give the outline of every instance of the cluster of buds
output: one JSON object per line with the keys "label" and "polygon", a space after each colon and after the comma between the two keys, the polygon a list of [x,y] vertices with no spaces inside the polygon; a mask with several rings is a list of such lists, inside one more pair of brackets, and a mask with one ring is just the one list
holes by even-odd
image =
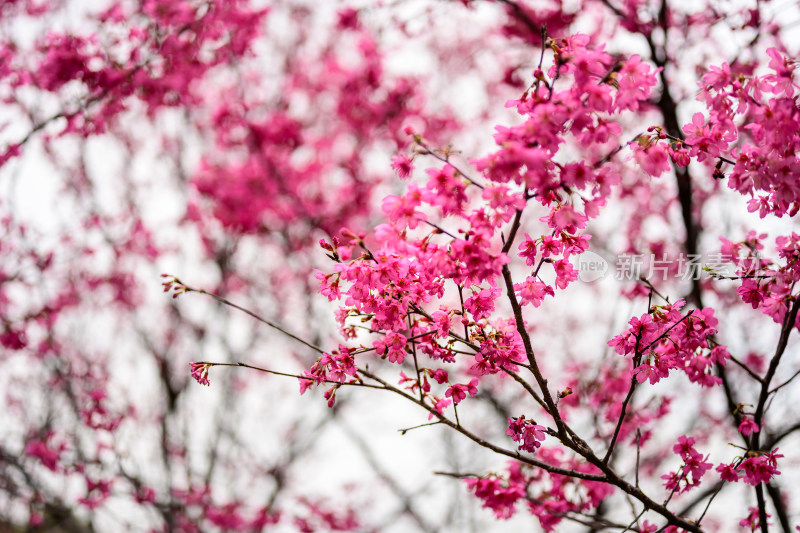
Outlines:
{"label": "cluster of buds", "polygon": [[527,420],[523,414],[522,416],[508,419],[509,425],[506,434],[512,437],[512,440],[519,443],[519,449],[528,452],[533,453],[539,448],[546,437],[545,433],[546,427],[538,424],[533,420]]}
{"label": "cluster of buds", "polygon": [[162,284],[164,292],[168,292],[173,291],[172,297],[177,298],[181,294],[188,292],[189,290],[177,277],[166,273],[162,273],[161,277],[166,279]]}

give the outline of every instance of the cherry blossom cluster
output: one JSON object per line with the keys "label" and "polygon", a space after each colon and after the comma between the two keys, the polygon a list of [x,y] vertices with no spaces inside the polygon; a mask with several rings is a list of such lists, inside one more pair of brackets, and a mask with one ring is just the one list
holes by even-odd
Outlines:
{"label": "cherry blossom cluster", "polygon": [[[481,343],[471,371],[495,373],[505,365],[524,360],[516,322],[492,322],[497,300],[504,294],[497,282],[511,258],[498,238],[500,230],[509,223],[516,224],[530,200],[535,199],[548,210],[541,219],[551,233],[518,244],[519,254],[532,269],[524,282],[513,284],[522,304],[538,306],[546,295],[554,295],[554,288],[540,279],[540,268],[549,263],[556,276],[555,288],[564,289],[578,277],[568,258],[587,249],[590,236],[579,233],[603,205],[612,185],[620,180],[609,167],[581,162],[560,164],[553,161],[567,137],[583,147],[596,147],[599,161],[622,130],[611,118],[614,114],[637,109],[655,84],[654,71],[637,57],[618,63],[600,47],[592,46],[586,34],[548,42],[554,59],[547,75],[537,70],[535,83],[520,100],[510,102],[526,120],[520,126],[498,128],[495,138],[500,150],[474,162],[487,184],[474,180],[448,160],[440,169],[429,169],[424,186],[411,181],[404,196],[387,196],[382,205],[389,222],[376,228],[373,239],[350,232],[349,242],[322,245],[337,262],[333,274],[317,273],[322,293],[332,300],[343,299],[345,306],[338,315],[344,330],[349,319],[360,319],[383,336],[372,344],[378,356],[400,365],[412,349],[447,362],[454,342]],[[459,309],[445,304],[446,282],[453,282],[463,301]],[[448,390],[455,400],[462,397],[458,383]],[[397,158],[394,165],[410,173],[407,161]],[[466,333],[453,336],[456,322],[461,321]],[[420,135],[408,129],[418,145],[428,146]],[[558,86],[561,78],[570,80],[561,91]],[[425,310],[438,300],[441,304],[429,312]],[[438,226],[438,219],[453,231]]]}
{"label": "cherry blossom cluster", "polygon": [[631,319],[629,328],[621,334],[614,337],[608,344],[613,347],[618,354],[632,357],[634,373],[639,384],[648,381],[654,384],[667,377],[672,369],[683,371],[690,380],[703,386],[711,386],[720,384],[720,378],[712,373],[713,365],[718,364],[724,365],[729,357],[727,350],[713,340],[718,322],[711,308],[690,311],[682,315],[680,311],[685,304],[685,300],[679,300],[673,304],[668,303],[660,306],[654,306],[650,312]]}
{"label": "cherry blossom cluster", "polygon": [[353,356],[353,350],[341,344],[338,350],[323,354],[311,368],[304,372],[304,376],[300,381],[300,390],[301,394],[313,385],[319,385],[326,382],[332,382],[333,386],[325,392],[325,397],[328,401],[328,405],[332,407],[335,401],[335,395],[339,384],[353,381],[356,376],[356,369]]}
{"label": "cherry blossom cluster", "polygon": [[686,492],[699,485],[704,474],[712,468],[712,464],[707,461],[708,455],[704,456],[695,450],[694,445],[695,439],[684,435],[679,438],[677,444],[673,446],[673,452],[679,456],[683,462],[679,470],[662,476],[665,481],[665,486],[668,491],[680,493]]}
{"label": "cherry blossom cluster", "polygon": [[[733,242],[722,238],[721,253],[736,269],[735,276],[741,280],[737,293],[743,302],[751,305],[753,309],[759,309],[778,323],[782,323],[793,302],[797,300],[797,295],[793,292],[795,284],[800,278],[800,235],[794,232],[788,236],[780,236],[775,239],[775,246],[779,261],[774,261],[763,255],[766,235],[751,231],[742,242]],[[795,321],[794,327],[800,328],[800,322]]]}
{"label": "cherry blossom cluster", "polygon": [[[636,57],[620,62],[592,44],[587,36],[577,35],[566,39],[548,41],[554,64],[546,74],[539,68],[534,74],[535,82],[521,98],[510,103],[525,120],[519,126],[496,128],[497,152],[473,161],[481,177],[473,177],[450,158],[448,151],[434,151],[421,136],[410,130],[420,154],[438,156],[444,166],[428,170],[424,181],[410,181],[406,194],[386,197],[382,207],[388,220],[369,236],[344,229],[342,238],[320,244],[335,263],[333,273],[316,272],[322,295],[345,303],[336,314],[343,333],[350,339],[363,339],[362,331],[378,337],[352,351],[355,366],[337,378],[354,380],[367,353],[414,372],[400,371],[400,384],[440,418],[446,416],[444,398],[451,398],[453,407],[479,392],[493,374],[513,374],[522,366],[536,365],[524,343],[524,307],[537,307],[578,278],[569,258],[587,250],[591,236],[583,233],[589,220],[597,215],[621,177],[608,163],[619,148],[622,129],[613,116],[637,110],[656,84],[655,71]],[[524,452],[533,453],[548,465],[581,473],[578,477],[511,465],[508,476],[492,475],[466,480],[467,485],[500,519],[510,517],[521,498],[548,532],[568,513],[589,511],[615,490],[608,484],[590,477],[600,474],[596,466],[554,448],[544,448],[545,427],[523,416],[509,419],[506,431]],[[631,328],[610,342],[620,354],[632,355],[637,381],[657,382],[674,367],[704,386],[719,383],[711,368],[726,361],[728,352],[713,340],[717,323],[711,308],[680,313],[685,301],[659,306],[631,322]],[[621,373],[619,391],[602,402],[617,407],[607,413],[614,439],[631,437],[635,423],[660,419],[668,412],[668,400],[627,418],[621,405],[630,385],[631,373]],[[536,218],[548,229],[540,236],[515,239],[523,215],[544,208],[544,214]],[[596,163],[562,161],[560,153],[565,146],[579,146],[596,156]],[[399,174],[410,179],[415,171],[408,158],[397,156],[392,163]],[[328,379],[328,353],[312,368],[319,384]],[[573,384],[558,395],[566,410],[577,403]],[[512,319],[497,318],[506,298],[519,307]],[[511,266],[528,269],[523,282],[514,283]],[[445,386],[443,397],[428,377]],[[556,281],[545,282],[543,267]],[[301,380],[303,391],[312,383]],[[534,486],[537,496],[528,495]]]}
{"label": "cherry blossom cluster", "polygon": [[517,463],[509,463],[509,474],[505,478],[494,475],[465,480],[466,485],[475,495],[484,502],[484,506],[492,510],[497,517],[503,519],[511,517],[516,512],[515,508],[517,501],[526,497],[527,481],[522,472],[521,466]]}
{"label": "cherry blossom cluster", "polygon": [[758,211],[763,219],[769,212],[777,216],[794,216],[800,208],[800,187],[795,177],[800,167],[800,110],[797,99],[800,87],[793,78],[797,63],[780,50],[771,47],[766,52],[770,58],[766,73],[761,75],[738,71],[736,67],[724,62],[720,67],[712,66],[699,83],[701,92],[699,98],[707,105],[709,116],[707,120],[702,114],[695,114],[691,124],[684,127],[689,155],[702,161],[707,157],[716,158],[728,153],[735,163],[728,177],[728,185],[743,195],[751,197],[747,208],[752,212]]}
{"label": "cherry blossom cluster", "polygon": [[753,486],[757,486],[761,483],[767,483],[775,476],[780,474],[777,468],[777,459],[785,456],[777,453],[777,448],[769,452],[748,452],[747,457],[730,464],[723,463],[717,466],[716,470],[724,481],[731,482],[738,482],[741,478],[746,483]]}
{"label": "cherry blossom cluster", "polygon": [[[264,108],[262,93],[275,87],[254,88],[242,95],[239,86],[225,87],[211,114],[201,120],[216,134],[213,141],[219,150],[205,155],[191,181],[199,194],[196,217],[206,210],[229,231],[235,234],[262,234],[290,227],[297,234],[295,220],[313,221],[324,233],[333,234],[343,225],[352,224],[363,215],[379,176],[367,171],[363,146],[385,146],[395,150],[408,146],[408,139],[401,131],[404,123],[415,122],[433,139],[452,128],[456,123],[443,111],[437,114],[427,112],[419,80],[409,77],[395,77],[385,72],[384,56],[373,35],[359,23],[357,11],[341,10],[336,27],[337,46],[331,45],[321,58],[309,52],[298,51],[297,66],[285,81],[279,96],[290,103],[274,109]],[[355,48],[359,61],[352,65],[349,56]],[[306,101],[318,102],[312,109],[307,109]],[[298,238],[296,246],[308,244],[305,239]],[[298,151],[306,151],[310,157],[298,157]]]}
{"label": "cherry blossom cluster", "polygon": [[[744,528],[748,528],[749,531],[754,532],[759,530],[760,526],[759,509],[756,507],[750,507],[748,510],[748,514],[746,517],[739,521],[739,526]],[[771,515],[767,513],[766,517],[770,519]]]}
{"label": "cherry blossom cluster", "polygon": [[[465,479],[466,486],[483,502],[484,506],[492,510],[498,518],[505,519],[515,515],[517,502],[523,501],[530,513],[537,517],[544,531],[551,532],[570,513],[588,512],[596,507],[613,492],[613,488],[605,483],[545,472],[539,469],[527,468],[517,462],[509,462],[506,475],[491,474],[474,479]],[[588,474],[596,474],[597,470],[592,466],[575,459],[567,459],[561,450],[555,448],[541,447],[538,452],[540,458],[549,464],[572,469]]]}
{"label": "cherry blossom cluster", "polygon": [[546,428],[538,424],[531,420],[526,420],[524,415],[516,418],[509,418],[509,426],[505,433],[513,438],[512,440],[519,443],[519,449],[525,451],[532,453],[541,446],[546,437],[545,432]]}
{"label": "cherry blossom cluster", "polygon": [[[8,66],[1,74],[13,89],[33,87],[73,101],[76,90],[80,95],[78,108],[67,110],[53,118],[66,118],[66,123],[57,135],[78,134],[87,137],[103,133],[123,115],[137,98],[152,116],[160,109],[193,104],[202,100],[202,90],[194,83],[216,67],[249,53],[253,40],[259,36],[267,10],[254,8],[245,0],[215,4],[213,9],[200,2],[175,2],[160,0],[149,0],[138,5],[115,1],[96,16],[95,22],[101,29],[96,33],[85,35],[69,30],[53,30],[35,43],[31,51],[3,45],[3,57]],[[0,155],[0,165],[20,154],[21,143],[11,142]],[[103,103],[89,111],[95,103]],[[236,32],[227,31],[235,26]]]}

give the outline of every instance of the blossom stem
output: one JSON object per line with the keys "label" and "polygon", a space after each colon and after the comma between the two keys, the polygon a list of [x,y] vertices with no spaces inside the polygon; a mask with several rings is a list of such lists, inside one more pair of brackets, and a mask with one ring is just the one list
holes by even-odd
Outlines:
{"label": "blossom stem", "polygon": [[546,410],[547,407],[540,395],[520,376],[516,373],[506,368],[501,366],[502,370],[520,384],[531,396],[538,404]]}
{"label": "blossom stem", "polygon": [[400,435],[405,435],[408,431],[419,428],[437,425],[441,424],[441,421],[437,420],[437,421],[420,424],[419,425],[413,426],[406,428],[398,429],[398,431],[402,434]]}
{"label": "blossom stem", "polygon": [[446,230],[442,228],[438,225],[434,223],[427,220],[423,220],[424,223],[432,227],[441,233],[447,235],[452,238],[456,240],[460,239],[459,238]]}
{"label": "blossom stem", "polygon": [[[744,371],[757,382],[762,383],[762,378],[746,365],[733,356],[729,354],[730,360]],[[770,390],[769,394],[771,394],[779,388],[788,383],[791,379],[784,384],[779,386],[774,389]],[[800,371],[794,375],[800,374]]]}
{"label": "blossom stem", "polygon": [[318,353],[323,354],[324,350],[317,346],[288,331],[282,327],[264,318],[249,310],[230,301],[225,298],[202,289],[196,289],[185,285],[176,278],[176,282],[185,287],[184,292],[194,292],[208,296],[223,304],[238,310],[261,322],[308,347]]}
{"label": "blossom stem", "polygon": [[[411,341],[411,349],[413,358],[416,377],[418,387],[419,391],[420,400],[424,400],[424,393],[422,388],[422,384],[418,362],[416,347],[416,343]],[[412,328],[410,314],[406,314],[407,324],[408,324],[409,332],[413,331]]]}
{"label": "blossom stem", "polygon": [[485,188],[485,187],[473,179],[450,161],[450,157],[441,155],[427,145],[424,141],[420,139],[416,142],[424,149],[424,152],[419,152],[423,155],[430,155],[442,162],[452,167],[462,177],[475,186],[482,190]]}
{"label": "blossom stem", "polygon": [[352,382],[341,382],[334,380],[324,379],[320,380],[314,377],[272,370],[248,364],[243,362],[227,363],[203,361],[198,361],[197,365],[206,365],[210,367],[218,366],[241,367],[250,369],[269,374],[317,382],[321,382],[343,386],[353,386],[383,390],[383,387],[358,381]]}

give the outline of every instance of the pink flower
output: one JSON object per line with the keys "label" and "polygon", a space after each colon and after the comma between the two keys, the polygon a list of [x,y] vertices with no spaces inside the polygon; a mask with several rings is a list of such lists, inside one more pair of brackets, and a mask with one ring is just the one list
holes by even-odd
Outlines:
{"label": "pink flower", "polygon": [[747,206],[748,212],[752,213],[758,211],[760,218],[765,218],[773,209],[773,205],[768,196],[759,196],[759,197],[748,200]]}
{"label": "pink flower", "polygon": [[[739,521],[739,526],[748,528],[752,532],[756,531],[760,529],[759,514],[759,509],[756,507],[750,507],[748,511],[748,516]],[[770,513],[765,515],[767,518],[771,517]]]}
{"label": "pink flower", "polygon": [[512,192],[507,186],[499,185],[489,187],[485,187],[480,196],[487,201],[490,208],[500,211],[512,212],[517,209],[522,210],[525,206],[525,201],[520,193]]}
{"label": "pink flower", "polygon": [[519,449],[525,451],[532,453],[538,449],[546,438],[545,427],[537,424],[531,420],[526,420],[524,415],[517,418],[508,418],[509,425],[505,433],[513,438],[512,440],[519,443]]}
{"label": "pink flower", "polygon": [[677,454],[685,460],[694,450],[693,446],[695,442],[695,439],[684,435],[678,438],[678,443],[673,446],[673,452]]}
{"label": "pink flower", "polygon": [[466,300],[464,304],[465,309],[472,314],[476,321],[489,317],[494,310],[495,305],[494,303],[501,292],[501,288],[494,288],[492,289],[483,289]]}
{"label": "pink flower", "polygon": [[460,214],[462,206],[467,200],[464,182],[459,173],[450,165],[446,165],[441,169],[427,169],[429,179],[425,187],[423,194],[425,201],[432,205],[439,206],[445,216],[453,214]]}
{"label": "pink flower", "polygon": [[520,244],[518,248],[520,257],[524,257],[528,266],[532,266],[535,262],[535,258],[537,250],[535,241],[527,234],[525,234],[525,240]]}
{"label": "pink flower", "polygon": [[[439,398],[435,396],[431,396],[434,402],[433,406],[433,410],[441,415],[447,407],[452,403],[450,400],[443,398]],[[428,418],[430,420],[435,416],[431,413]]]}
{"label": "pink flower", "polygon": [[709,66],[709,71],[703,77],[703,81],[708,87],[717,90],[722,90],[734,80],[734,78],[731,72],[730,67],[727,62],[723,62],[721,67],[717,67],[713,65]]}
{"label": "pink flower", "polygon": [[319,363],[312,366],[311,372],[307,370],[304,371],[302,377],[299,378],[300,394],[304,394],[310,388],[315,385],[317,386],[325,381],[325,376],[321,373]]}
{"label": "pink flower", "polygon": [[736,465],[723,463],[717,466],[716,471],[720,474],[720,478],[725,481],[730,482],[738,482],[739,479],[739,475],[735,466]]}
{"label": "pink flower", "polygon": [[507,479],[503,479],[493,474],[484,478],[466,478],[465,482],[470,490],[474,492],[475,496],[484,501],[484,507],[491,509],[498,519],[509,519],[515,512],[515,505],[518,500],[525,498],[527,482],[526,477],[521,471],[518,463],[510,463]]}
{"label": "pink flower", "polygon": [[561,241],[555,239],[551,236],[543,236],[541,246],[542,256],[546,258],[552,255],[556,255],[560,253],[563,245]]}
{"label": "pink flower", "polygon": [[329,301],[338,300],[341,296],[339,284],[339,275],[335,273],[331,274],[325,274],[319,270],[315,270],[314,275],[320,282],[320,294],[327,297]]}
{"label": "pink flower", "polygon": [[759,426],[750,418],[744,418],[740,424],[738,430],[743,436],[748,436],[755,432],[759,432]]}
{"label": "pink flower", "polygon": [[677,444],[673,446],[673,451],[683,459],[683,464],[680,470],[660,477],[665,480],[665,487],[669,490],[675,490],[679,492],[686,492],[700,484],[702,478],[706,472],[712,468],[712,464],[707,461],[708,456],[704,457],[694,449],[694,439],[686,436],[681,436],[678,440]]}
{"label": "pink flower", "polygon": [[762,482],[765,483],[769,482],[772,477],[781,474],[777,469],[777,459],[784,456],[780,454],[776,454],[777,448],[771,452],[760,454],[746,459],[739,465],[738,470],[744,472],[744,481],[748,484],[755,486]]}
{"label": "pink flower", "polygon": [[325,354],[318,364],[326,366],[326,371],[327,379],[344,383],[348,376],[355,376],[357,371],[353,357],[351,354],[352,350],[344,345],[339,345],[339,349],[329,354]]}
{"label": "pink flower", "polygon": [[474,397],[477,392],[478,378],[473,378],[469,384],[456,384],[447,389],[445,396],[448,397],[452,397],[453,402],[457,404],[466,398],[467,394]]}
{"label": "pink flower", "polygon": [[531,304],[535,307],[539,307],[546,295],[554,296],[553,288],[533,277],[529,277],[522,283],[514,284],[514,290],[520,295],[520,304],[523,306]]}
{"label": "pink flower", "polygon": [[619,88],[615,100],[615,105],[622,109],[638,110],[640,102],[646,101],[650,94],[651,90],[657,83],[656,76],[648,64],[642,62],[640,56],[634,54],[625,62],[618,74],[617,79]]}
{"label": "pink flower", "polygon": [[384,356],[391,362],[400,364],[404,361],[406,354],[405,347],[408,339],[403,335],[393,331],[388,331],[384,338],[374,341],[373,344],[378,355]]}
{"label": "pink flower", "polygon": [[712,464],[707,461],[708,456],[704,457],[696,452],[686,459],[684,467],[684,472],[690,474],[693,480],[692,485],[698,485],[701,479],[705,473],[712,468]]}
{"label": "pink flower", "polygon": [[636,160],[645,172],[652,177],[658,177],[662,174],[670,169],[668,153],[666,148],[661,143],[652,144],[646,148],[637,143],[633,143],[634,155]]}
{"label": "pink flower", "polygon": [[789,60],[781,56],[780,52],[775,48],[768,48],[767,53],[771,59],[768,66],[776,73],[765,76],[764,79],[773,83],[772,91],[776,94],[783,93],[787,97],[791,98],[793,91],[793,80],[792,76],[794,68]]}
{"label": "pink flower", "polygon": [[553,263],[556,274],[556,286],[560,289],[565,289],[570,283],[578,278],[578,273],[570,262],[562,259]]}
{"label": "pink flower", "polygon": [[753,309],[757,309],[761,304],[764,298],[761,287],[752,279],[744,279],[741,285],[737,290],[737,292],[745,303],[750,303]]}
{"label": "pink flower", "polygon": [[392,168],[396,171],[398,176],[402,179],[409,178],[413,170],[413,164],[412,160],[404,154],[399,154],[391,157],[391,164]]}
{"label": "pink flower", "polygon": [[436,333],[438,336],[443,338],[449,336],[450,326],[450,318],[449,313],[439,310],[432,313],[431,317],[433,318],[436,329]]}
{"label": "pink flower", "polygon": [[638,531],[641,533],[656,533],[657,530],[658,532],[659,527],[655,524],[649,522],[649,521],[645,520],[642,524]]}
{"label": "pink flower", "polygon": [[690,156],[688,151],[681,143],[676,143],[676,146],[669,146],[669,153],[672,159],[677,166],[684,167],[688,166],[690,162]]}
{"label": "pink flower", "polygon": [[409,186],[408,192],[403,196],[399,196],[391,195],[384,198],[382,206],[383,211],[391,221],[399,228],[407,226],[411,229],[416,228],[420,220],[424,220],[424,215],[415,209],[421,204],[421,192],[416,184],[412,182]]}
{"label": "pink flower", "polygon": [[199,384],[204,385],[210,385],[210,382],[208,378],[208,372],[211,365],[207,363],[190,362],[191,375]]}
{"label": "pink flower", "polygon": [[576,211],[574,207],[570,205],[563,205],[553,210],[548,216],[542,217],[542,221],[546,222],[548,225],[559,233],[564,232],[574,234],[579,230],[585,228],[588,220],[588,217]]}
{"label": "pink flower", "polygon": [[563,246],[563,253],[564,259],[568,259],[572,255],[580,254],[586,251],[589,246],[589,240],[591,239],[591,235],[570,235],[566,233],[562,233],[561,238]]}
{"label": "pink flower", "polygon": [[663,378],[668,376],[668,372],[662,372],[654,365],[643,363],[635,369],[635,374],[637,382],[641,384],[648,380],[649,380],[650,384],[654,384],[658,382]]}
{"label": "pink flower", "polygon": [[448,381],[448,374],[445,370],[441,369],[435,369],[431,374],[431,376],[437,383],[442,384]]}

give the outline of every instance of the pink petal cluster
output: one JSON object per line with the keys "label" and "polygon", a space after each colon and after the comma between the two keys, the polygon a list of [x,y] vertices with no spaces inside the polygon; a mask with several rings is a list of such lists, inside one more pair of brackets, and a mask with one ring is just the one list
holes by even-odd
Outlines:
{"label": "pink petal cluster", "polygon": [[691,381],[704,386],[718,385],[721,379],[712,372],[715,363],[724,364],[730,356],[725,348],[715,343],[712,338],[717,332],[716,327],[718,323],[711,308],[693,310],[682,316],[680,309],[686,304],[682,299],[672,304],[654,306],[651,312],[631,319],[629,328],[609,341],[608,345],[614,348],[618,354],[632,356],[635,366],[634,370],[638,383],[649,381],[653,385],[669,375],[670,370],[679,370],[685,373]]}
{"label": "pink petal cluster", "polygon": [[777,460],[785,456],[777,453],[777,448],[769,452],[750,452],[745,459],[733,464],[721,463],[716,469],[722,479],[729,482],[737,482],[742,478],[746,484],[755,486],[761,483],[768,483],[774,476],[781,475],[777,468]]}
{"label": "pink petal cluster", "polygon": [[505,433],[513,438],[512,440],[519,443],[518,449],[532,453],[541,446],[546,437],[545,433],[546,427],[537,424],[531,420],[526,420],[524,414],[522,416],[508,419],[508,428]]}
{"label": "pink petal cluster", "polygon": [[700,485],[702,478],[707,471],[711,469],[713,465],[707,461],[708,455],[704,457],[694,449],[695,438],[684,436],[679,437],[677,444],[673,446],[673,452],[683,460],[683,464],[677,472],[672,472],[661,477],[665,480],[664,484],[667,490],[681,493],[686,492]]}

